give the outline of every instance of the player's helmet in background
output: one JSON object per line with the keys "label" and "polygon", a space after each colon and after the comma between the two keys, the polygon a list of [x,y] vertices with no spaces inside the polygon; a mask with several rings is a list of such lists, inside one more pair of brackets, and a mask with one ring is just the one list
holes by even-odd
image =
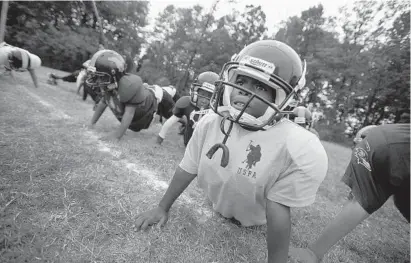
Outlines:
{"label": "player's helmet in background", "polygon": [[123,57],[118,53],[112,50],[100,50],[94,54],[87,69],[87,74],[86,84],[92,87],[99,87],[111,89],[117,88],[117,83],[120,79],[125,73],[126,67],[126,63]]}
{"label": "player's helmet in background", "polygon": [[[284,43],[274,40],[262,40],[253,43],[247,46],[237,55],[232,57],[231,62],[226,63],[223,68],[220,80],[216,83],[216,90],[213,95],[213,103],[211,108],[217,113],[222,116],[226,116],[229,120],[238,123],[242,126],[254,130],[263,129],[265,126],[273,124],[278,115],[291,113],[287,107],[294,101],[299,92],[305,85],[305,63],[303,63],[298,55],[291,47]],[[243,88],[235,83],[236,79],[238,75],[245,75],[261,82],[272,88],[275,92],[275,101],[268,101],[262,98],[258,95]],[[268,104],[268,108],[263,116],[256,118],[244,112],[246,107],[254,98]],[[231,106],[230,96],[233,89],[238,89],[248,94],[249,98],[242,111],[240,111]]]}
{"label": "player's helmet in background", "polygon": [[193,82],[190,89],[190,99],[192,104],[197,107],[200,108],[199,102],[199,98],[203,98],[207,100],[209,104],[209,102],[212,96],[215,89],[215,82],[219,79],[219,75],[216,73],[210,71],[206,71],[198,75],[197,77]]}
{"label": "player's helmet in background", "polygon": [[355,145],[362,141],[365,138],[372,128],[377,127],[376,125],[370,125],[362,128],[358,131],[353,141]]}
{"label": "player's helmet in background", "polygon": [[293,112],[290,117],[293,121],[295,123],[305,128],[307,128],[307,125],[310,125],[312,121],[312,115],[310,111],[306,107],[302,106],[299,106],[295,108],[294,107]]}

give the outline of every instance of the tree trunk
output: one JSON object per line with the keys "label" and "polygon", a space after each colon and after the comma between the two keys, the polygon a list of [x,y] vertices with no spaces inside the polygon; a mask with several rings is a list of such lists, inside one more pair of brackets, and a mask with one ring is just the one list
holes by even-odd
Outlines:
{"label": "tree trunk", "polygon": [[93,10],[95,18],[95,23],[97,19],[97,21],[99,25],[100,29],[100,39],[99,44],[103,45],[106,49],[107,48],[106,44],[106,40],[104,36],[103,27],[103,25],[100,17],[98,11],[95,1],[93,0],[92,3]]}
{"label": "tree trunk", "polygon": [[4,0],[2,3],[2,6],[0,18],[0,42],[1,44],[4,40],[5,33],[6,27],[7,16],[9,3],[8,0]]}

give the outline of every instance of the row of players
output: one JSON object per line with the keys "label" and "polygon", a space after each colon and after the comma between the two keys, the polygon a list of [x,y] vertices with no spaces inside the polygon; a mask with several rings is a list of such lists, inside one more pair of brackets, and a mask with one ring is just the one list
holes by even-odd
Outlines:
{"label": "row of players", "polygon": [[[208,104],[211,110],[194,118],[192,137],[188,141],[184,156],[177,168],[169,186],[158,206],[137,216],[135,230],[146,229],[149,225],[166,223],[169,210],[174,202],[195,178],[213,204],[213,209],[223,216],[246,226],[267,224],[267,237],[268,262],[286,262],[288,257],[291,227],[291,209],[313,204],[319,187],[327,174],[328,157],[318,137],[311,132],[284,117],[293,114],[290,104],[305,85],[305,64],[291,47],[281,42],[273,40],[262,40],[248,45],[223,66],[220,76],[208,73],[218,80],[199,84],[193,90],[188,104],[195,103],[201,113],[201,97],[207,97],[205,91],[213,86],[214,90]],[[352,157],[342,180],[352,189],[350,198],[340,213],[327,227],[319,238],[306,249],[292,249],[291,254],[308,262],[318,262],[330,248],[366,218],[381,207],[389,197],[393,195],[395,205],[408,222],[410,214],[409,195],[410,178],[409,174],[410,124],[388,124],[372,128],[353,150]],[[86,85],[101,90],[103,99],[99,101],[91,122],[93,126],[108,106],[121,123],[119,128],[111,134],[111,138],[121,138],[127,128],[137,131],[147,127],[153,118],[157,98],[154,90],[145,88],[141,78],[136,75],[126,73],[126,63],[118,53],[110,50],[100,50],[93,56],[87,69]],[[169,118],[171,123],[186,113],[174,110],[175,117]],[[159,135],[159,143],[165,136],[168,124]]]}

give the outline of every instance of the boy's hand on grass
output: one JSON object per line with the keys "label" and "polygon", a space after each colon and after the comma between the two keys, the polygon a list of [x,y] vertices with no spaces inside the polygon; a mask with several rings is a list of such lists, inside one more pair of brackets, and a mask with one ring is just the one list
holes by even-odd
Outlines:
{"label": "boy's hand on grass", "polygon": [[306,248],[295,248],[290,246],[289,252],[289,256],[290,256],[298,262],[305,263],[319,263],[320,261],[314,253],[310,249]]}
{"label": "boy's hand on grass", "polygon": [[161,145],[164,139],[160,136],[158,135],[156,139],[156,144]]}
{"label": "boy's hand on grass", "polygon": [[156,207],[156,208],[150,210],[142,213],[137,216],[136,222],[134,226],[133,225],[134,231],[145,230],[151,225],[158,223],[159,226],[164,226],[168,219],[168,213],[164,209],[160,207]]}
{"label": "boy's hand on grass", "polygon": [[100,137],[99,139],[106,142],[118,142],[120,140],[115,133],[110,133],[110,134]]}

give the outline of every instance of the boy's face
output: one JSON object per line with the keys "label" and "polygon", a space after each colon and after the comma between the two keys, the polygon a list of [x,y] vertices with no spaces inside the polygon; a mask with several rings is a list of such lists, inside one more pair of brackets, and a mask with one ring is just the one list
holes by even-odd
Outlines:
{"label": "boy's face", "polygon": [[[259,81],[247,76],[242,75],[238,75],[235,81],[235,84],[244,88],[271,102],[273,102],[273,92],[275,92],[272,88],[265,84]],[[244,92],[239,89],[234,88],[230,95],[231,106],[241,111],[251,95],[252,94]],[[245,111],[247,113],[257,118],[261,117],[267,111],[268,105],[262,101],[256,98],[254,98],[250,103]]]}
{"label": "boy's face", "polygon": [[211,93],[205,90],[199,89],[198,88],[197,95],[197,105],[200,109],[204,109],[209,107],[210,99],[212,95]]}

